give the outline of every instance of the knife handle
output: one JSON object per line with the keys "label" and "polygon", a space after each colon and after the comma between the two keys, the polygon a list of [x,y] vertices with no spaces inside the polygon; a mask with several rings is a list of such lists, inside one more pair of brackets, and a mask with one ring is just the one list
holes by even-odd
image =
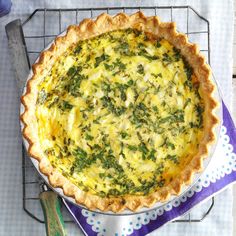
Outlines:
{"label": "knife handle", "polygon": [[41,192],[39,196],[43,211],[44,215],[46,228],[47,236],[66,236],[65,226],[61,212],[61,205],[60,200],[58,196],[55,192],[51,191],[44,191],[46,192]]}

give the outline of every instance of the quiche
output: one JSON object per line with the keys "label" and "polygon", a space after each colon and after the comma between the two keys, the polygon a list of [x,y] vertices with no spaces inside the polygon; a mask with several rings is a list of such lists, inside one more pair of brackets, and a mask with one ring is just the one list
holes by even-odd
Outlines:
{"label": "quiche", "polygon": [[186,35],[177,32],[175,23],[162,23],[158,17],[146,17],[141,11],[129,16],[123,13],[113,16],[102,14],[94,20],[86,19],[78,25],[70,26],[65,34],[56,38],[49,48],[43,51],[32,68],[33,74],[26,84],[26,91],[22,97],[24,111],[20,118],[24,125],[23,134],[29,143],[28,154],[39,161],[39,170],[47,176],[52,187],[61,187],[65,195],[74,198],[76,202],[89,208],[104,211],[122,212],[125,208],[134,212],[143,207],[149,207],[158,202],[165,202],[173,195],[180,194],[183,186],[191,184],[194,172],[202,171],[202,161],[208,154],[208,149],[215,139],[214,130],[217,120],[214,111],[217,104],[213,97],[214,85],[211,80],[211,71],[196,45],[189,42]]}

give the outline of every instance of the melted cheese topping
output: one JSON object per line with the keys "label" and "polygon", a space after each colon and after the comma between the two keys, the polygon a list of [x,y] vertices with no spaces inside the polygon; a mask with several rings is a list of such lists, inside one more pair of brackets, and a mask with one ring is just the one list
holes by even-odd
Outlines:
{"label": "melted cheese topping", "polygon": [[198,145],[202,136],[203,103],[198,90],[198,82],[186,60],[181,56],[179,51],[175,48],[165,39],[154,39],[142,32],[136,30],[128,29],[127,30],[113,31],[79,43],[71,48],[55,62],[50,72],[42,81],[39,86],[36,114],[38,121],[38,129],[41,146],[53,166],[82,190],[101,196],[113,196],[129,194],[138,195],[145,195],[162,187],[178,176],[198,150]]}

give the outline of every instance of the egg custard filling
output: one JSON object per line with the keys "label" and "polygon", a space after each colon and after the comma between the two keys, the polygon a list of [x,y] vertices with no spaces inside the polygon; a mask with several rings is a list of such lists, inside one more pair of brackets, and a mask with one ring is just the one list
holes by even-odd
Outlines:
{"label": "egg custard filling", "polygon": [[191,67],[177,49],[164,38],[155,39],[150,35],[141,31],[129,28],[124,30],[116,30],[79,42],[71,47],[57,59],[50,71],[38,85],[38,94],[36,108],[36,114],[38,125],[38,133],[41,147],[53,167],[83,191],[102,197],[133,195],[147,195],[168,184],[188,165],[192,158],[198,151],[199,143],[203,135],[203,123],[204,105],[199,88],[199,83]]}

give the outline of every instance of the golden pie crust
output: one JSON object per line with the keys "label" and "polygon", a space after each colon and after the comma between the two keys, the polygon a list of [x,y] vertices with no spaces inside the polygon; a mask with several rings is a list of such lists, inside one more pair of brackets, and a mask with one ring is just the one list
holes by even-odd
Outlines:
{"label": "golden pie crust", "polygon": [[[89,19],[85,19],[78,25],[69,26],[65,35],[57,37],[52,45],[46,50],[41,53],[37,62],[32,66],[33,74],[28,81],[25,94],[20,98],[25,109],[20,118],[24,126],[23,131],[23,135],[29,144],[28,152],[30,156],[38,160],[40,171],[47,176],[51,186],[62,188],[65,195],[74,198],[77,204],[81,204],[90,209],[98,209],[104,212],[106,211],[121,212],[126,209],[136,211],[143,207],[150,207],[159,202],[167,201],[171,195],[179,195],[183,186],[191,184],[194,173],[203,171],[203,159],[207,157],[209,146],[214,142],[215,138],[213,130],[218,121],[213,112],[218,103],[213,99],[214,84],[210,81],[211,72],[210,68],[206,63],[204,58],[199,52],[198,46],[189,42],[187,36],[176,31],[176,25],[174,22],[168,23],[161,22],[157,16],[146,17],[141,11],[129,16],[123,13],[112,16],[105,14],[101,14],[95,20]],[[200,144],[198,152],[192,159],[190,163],[182,172],[178,178],[174,179],[167,185],[150,194],[142,196],[127,195],[120,197],[100,197],[83,191],[72,183],[58,171],[54,169],[41,148],[38,136],[37,120],[35,114],[36,103],[38,91],[37,88],[41,78],[46,75],[54,63],[56,59],[72,45],[77,43],[78,41],[88,39],[106,32],[127,28],[132,28],[149,33],[167,40],[177,48],[186,59],[193,69],[195,74],[202,86],[202,97],[205,106],[204,119],[204,135]]]}

